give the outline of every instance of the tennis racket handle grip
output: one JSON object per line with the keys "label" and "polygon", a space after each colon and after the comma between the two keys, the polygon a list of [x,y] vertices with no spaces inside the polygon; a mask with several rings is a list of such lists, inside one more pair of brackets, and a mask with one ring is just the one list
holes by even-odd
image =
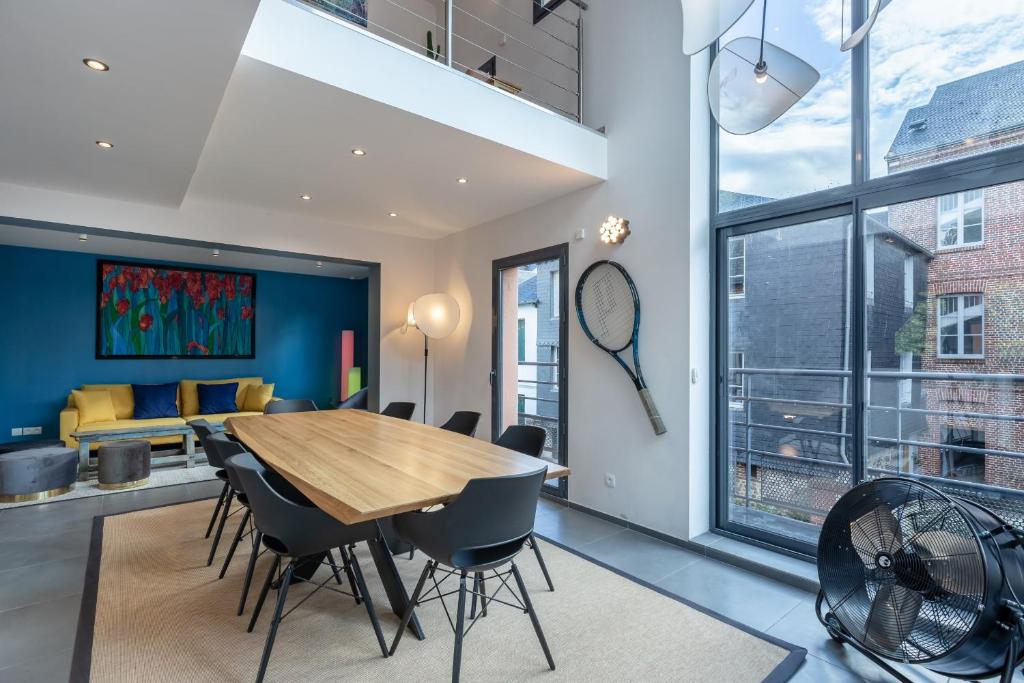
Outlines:
{"label": "tennis racket handle grip", "polygon": [[662,435],[667,431],[652,397],[648,389],[644,388],[639,391],[640,398],[646,411],[656,435]]}

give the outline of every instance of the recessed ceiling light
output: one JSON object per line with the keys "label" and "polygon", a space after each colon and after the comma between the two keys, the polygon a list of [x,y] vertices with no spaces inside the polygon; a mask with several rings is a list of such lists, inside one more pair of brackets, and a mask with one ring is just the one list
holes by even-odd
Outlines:
{"label": "recessed ceiling light", "polygon": [[323,265],[322,261],[318,261],[315,263],[315,267],[318,268],[318,269],[323,267]]}
{"label": "recessed ceiling light", "polygon": [[104,72],[109,70],[109,66],[105,63],[97,59],[93,58],[83,58],[83,63],[89,68],[96,71]]}
{"label": "recessed ceiling light", "polygon": [[352,149],[352,154],[358,157],[362,157],[367,155],[366,151],[360,148],[354,148],[356,149]]}
{"label": "recessed ceiling light", "polygon": [[79,241],[83,242],[88,240],[88,235],[83,233],[78,236]]}
{"label": "recessed ceiling light", "polygon": [[313,197],[309,194],[304,193],[300,195],[300,199],[304,201],[310,201]]}
{"label": "recessed ceiling light", "polygon": [[110,142],[105,140],[98,140],[94,142],[97,146],[103,149],[112,149],[114,145]]}
{"label": "recessed ceiling light", "polygon": [[399,214],[396,212],[392,212],[394,211],[388,213],[388,215],[389,217],[394,218],[398,217]]}
{"label": "recessed ceiling light", "polygon": [[469,183],[468,179],[464,177],[461,177],[457,179],[458,184],[464,184],[462,185]]}
{"label": "recessed ceiling light", "polygon": [[220,255],[220,251],[218,248],[214,248],[212,251],[212,255],[215,257],[219,257]]}

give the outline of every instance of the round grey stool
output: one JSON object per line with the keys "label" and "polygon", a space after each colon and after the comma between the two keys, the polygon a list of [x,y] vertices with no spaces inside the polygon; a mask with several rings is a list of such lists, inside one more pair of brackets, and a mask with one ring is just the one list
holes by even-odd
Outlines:
{"label": "round grey stool", "polygon": [[98,485],[100,489],[111,490],[133,488],[146,484],[149,480],[151,464],[151,450],[149,441],[135,440],[109,442],[100,446],[98,450]]}
{"label": "round grey stool", "polygon": [[39,500],[64,494],[71,491],[78,476],[78,458],[76,450],[61,446],[57,447],[32,448],[4,453],[0,453],[0,503],[12,503]]}

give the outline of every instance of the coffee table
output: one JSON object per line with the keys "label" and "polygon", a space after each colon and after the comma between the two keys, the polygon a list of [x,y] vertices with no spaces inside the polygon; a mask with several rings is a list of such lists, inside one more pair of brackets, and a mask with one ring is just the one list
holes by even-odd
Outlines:
{"label": "coffee table", "polygon": [[184,454],[155,457],[151,459],[152,465],[183,463],[189,468],[195,466],[195,436],[192,427],[186,424],[107,430],[71,432],[71,436],[79,441],[79,479],[85,481],[93,467],[90,456],[90,444],[97,442],[105,442],[123,440],[145,439],[169,436],[182,436]]}

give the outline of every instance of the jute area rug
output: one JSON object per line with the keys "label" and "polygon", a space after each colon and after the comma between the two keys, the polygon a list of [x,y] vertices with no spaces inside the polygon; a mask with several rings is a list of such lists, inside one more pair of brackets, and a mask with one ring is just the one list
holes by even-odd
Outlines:
{"label": "jute area rug", "polygon": [[[254,633],[246,633],[247,622],[270,561],[269,555],[260,558],[245,616],[234,616],[249,549],[243,540],[224,579],[216,578],[236,523],[228,525],[214,566],[205,566],[210,541],[202,538],[215,501],[199,501],[97,518],[70,680],[100,683],[166,681],[253,681],[256,673],[276,594],[272,591]],[[523,553],[518,560],[558,668],[550,672],[527,615],[520,610],[493,603],[464,639],[462,678],[466,681],[715,681],[734,683],[787,680],[804,659],[805,651],[671,597],[547,541],[540,542],[557,590],[549,593],[532,553]],[[454,638],[442,605],[435,600],[416,610],[427,638],[421,642],[406,633],[394,657],[382,658],[364,608],[346,596],[322,590],[282,620],[266,678],[275,681],[449,681]],[[389,645],[397,627],[368,550],[363,544],[356,549]],[[414,560],[395,558],[408,590],[412,591],[426,558],[419,552]],[[288,593],[288,608],[312,590],[299,583]]]}

